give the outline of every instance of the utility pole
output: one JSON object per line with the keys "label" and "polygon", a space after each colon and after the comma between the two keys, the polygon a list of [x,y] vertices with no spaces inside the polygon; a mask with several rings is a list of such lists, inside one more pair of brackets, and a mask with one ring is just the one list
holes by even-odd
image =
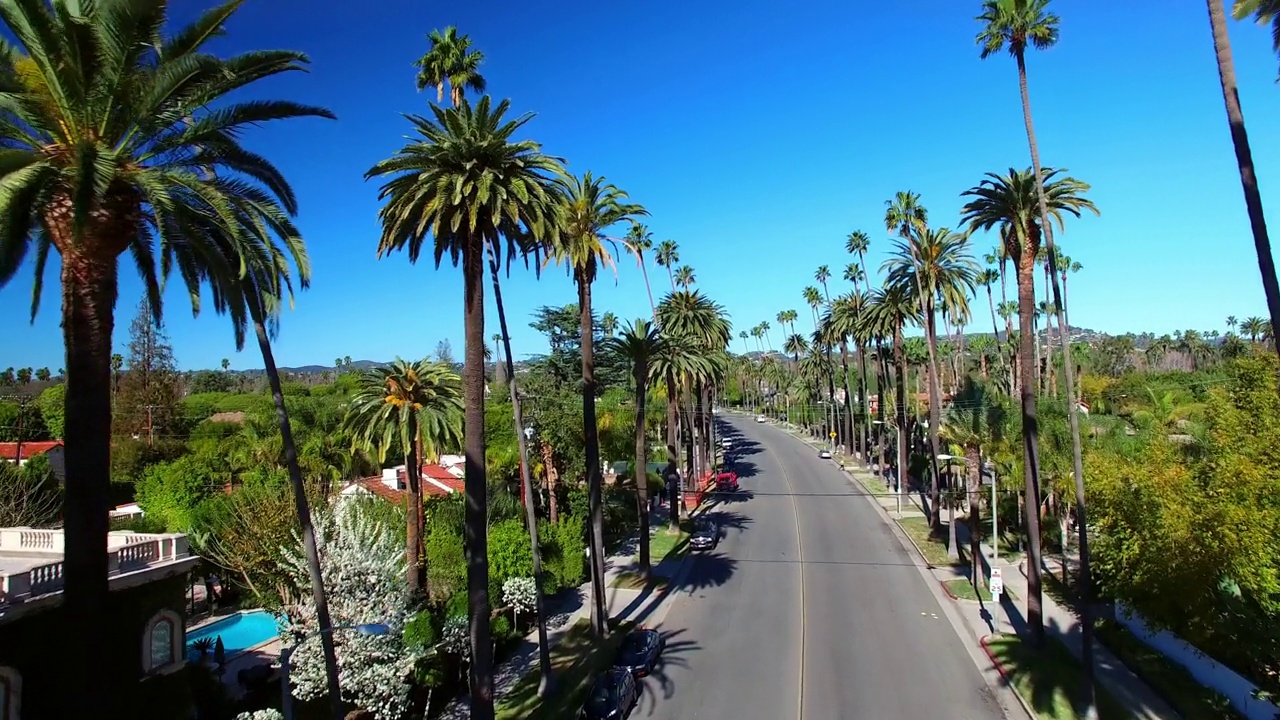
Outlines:
{"label": "utility pole", "polygon": [[147,415],[147,425],[148,445],[149,447],[153,446],[154,441],[153,410],[158,406],[152,405],[146,405],[145,408]]}
{"label": "utility pole", "polygon": [[16,466],[21,466],[24,428],[24,419],[27,407],[30,402],[29,396],[23,395],[7,395],[0,398],[7,401],[17,401],[19,408],[16,423],[16,446],[14,462]]}

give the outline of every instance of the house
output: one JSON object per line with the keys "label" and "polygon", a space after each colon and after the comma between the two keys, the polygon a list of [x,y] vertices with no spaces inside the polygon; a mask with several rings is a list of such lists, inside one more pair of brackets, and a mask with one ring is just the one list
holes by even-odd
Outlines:
{"label": "house", "polygon": [[[149,707],[152,717],[178,717],[185,708],[185,679],[177,672],[185,666],[185,624],[187,573],[199,559],[191,555],[184,534],[108,533],[109,595],[107,645],[101,648],[98,666],[109,678],[110,686],[124,698],[123,707]],[[74,689],[66,674],[62,656],[70,626],[62,604],[64,531],[18,527],[0,529],[0,698],[6,703],[0,714],[4,719],[51,720],[63,717],[58,700]],[[163,697],[178,705],[161,709]]]}
{"label": "house", "polygon": [[[339,498],[366,495],[378,497],[398,505],[404,504],[407,494],[407,469],[404,464],[383,470],[381,475],[360,479],[350,483],[339,492]],[[464,487],[460,472],[440,464],[422,464],[421,469],[421,488],[424,497],[442,497],[463,491]]]}
{"label": "house", "polygon": [[62,440],[47,441],[0,442],[0,459],[12,463],[16,463],[19,467],[23,466],[31,459],[40,455],[45,455],[48,459],[55,475],[60,479],[64,477],[65,447]]}

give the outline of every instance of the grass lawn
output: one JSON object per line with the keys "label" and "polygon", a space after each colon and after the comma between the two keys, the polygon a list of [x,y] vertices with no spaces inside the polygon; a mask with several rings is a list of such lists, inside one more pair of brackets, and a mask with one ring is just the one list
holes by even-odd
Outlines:
{"label": "grass lawn", "polygon": [[[878,477],[873,473],[858,468],[852,470],[852,474],[863,487],[871,494],[880,496],[891,494],[891,489],[886,487],[882,478]],[[853,468],[853,464],[847,464],[847,467]]]}
{"label": "grass lawn", "polygon": [[1212,689],[1204,687],[1182,667],[1148,646],[1119,623],[1104,621],[1098,624],[1096,635],[1125,665],[1145,682],[1186,720],[1213,720],[1244,719],[1230,705],[1226,698]]}
{"label": "grass lawn", "polygon": [[558,720],[576,717],[596,675],[610,665],[622,641],[633,626],[630,622],[617,627],[602,643],[592,636],[588,621],[583,619],[567,630],[563,638],[551,649],[551,661],[556,684],[553,693],[544,700],[538,698],[539,672],[536,667],[519,680],[496,704],[496,720]]}
{"label": "grass lawn", "polygon": [[668,556],[683,552],[687,546],[686,540],[691,526],[690,520],[681,520],[681,531],[677,534],[671,534],[669,526],[661,527],[650,539],[650,552],[651,564],[655,566]]}
{"label": "grass lawn", "polygon": [[[909,517],[898,520],[899,524],[920,549],[927,563],[936,567],[947,567],[954,563],[948,558],[947,543],[947,528],[944,522],[937,537],[933,535],[929,526],[927,517]],[[957,564],[962,564],[964,560],[963,548],[961,548],[961,560]]]}
{"label": "grass lawn", "polygon": [[[1027,646],[1017,636],[1005,635],[988,641],[987,646],[999,663],[1012,686],[1042,720],[1077,720],[1078,716],[1072,704],[1072,698],[1078,695],[1082,676],[1082,667],[1062,644],[1054,639],[1048,638],[1044,650],[1038,653]],[[1100,686],[1097,691],[1099,720],[1130,720],[1133,716]]]}
{"label": "grass lawn", "polygon": [[[624,571],[619,573],[610,584],[611,587],[641,590],[645,589],[645,584],[639,572]],[[649,586],[655,589],[659,589],[664,588],[667,584],[667,579],[652,574],[649,584]]]}
{"label": "grass lawn", "polygon": [[966,578],[957,578],[943,582],[949,591],[959,599],[975,601],[980,600],[984,602],[990,602],[992,598],[986,586],[981,584],[976,587]]}

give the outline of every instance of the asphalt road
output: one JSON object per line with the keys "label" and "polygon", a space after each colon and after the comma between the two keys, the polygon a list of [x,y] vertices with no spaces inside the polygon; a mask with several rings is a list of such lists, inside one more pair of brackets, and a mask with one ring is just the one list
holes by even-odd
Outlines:
{"label": "asphalt road", "polygon": [[777,428],[730,417],[728,435],[736,443],[734,458],[745,493],[708,511],[728,532],[716,550],[698,556],[674,598],[660,629],[668,637],[665,661],[654,676],[642,682],[642,697],[632,717],[688,720],[736,718],[759,720],[990,720],[1004,715],[916,566],[872,506],[831,462]]}

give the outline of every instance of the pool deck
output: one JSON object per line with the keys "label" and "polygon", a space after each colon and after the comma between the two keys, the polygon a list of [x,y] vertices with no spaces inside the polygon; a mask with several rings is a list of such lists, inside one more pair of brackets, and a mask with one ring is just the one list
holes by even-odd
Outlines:
{"label": "pool deck", "polygon": [[[239,671],[262,664],[269,664],[278,671],[281,643],[279,637],[274,637],[269,640],[234,654],[227,658],[220,679],[233,699],[237,699],[243,695],[244,689],[240,684],[238,678]],[[256,611],[256,609],[244,610],[237,609],[224,611],[202,619],[198,622],[186,628],[188,634],[219,621],[237,615]],[[212,663],[211,657],[207,662]]]}

